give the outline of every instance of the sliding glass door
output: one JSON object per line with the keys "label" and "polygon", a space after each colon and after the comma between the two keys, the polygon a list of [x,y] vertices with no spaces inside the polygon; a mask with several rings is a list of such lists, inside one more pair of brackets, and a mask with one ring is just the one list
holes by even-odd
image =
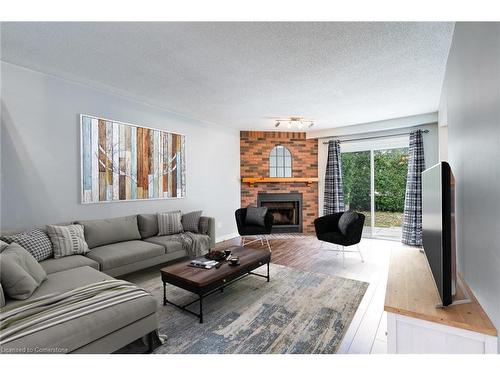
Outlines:
{"label": "sliding glass door", "polygon": [[405,195],[408,159],[408,148],[395,148],[391,149],[376,150],[372,151],[374,155],[373,161],[374,165],[374,221],[372,229],[372,236],[377,237],[391,239],[400,239],[402,234],[402,227]]}
{"label": "sliding glass door", "polygon": [[372,145],[370,149],[362,151],[363,146],[349,147],[342,146],[342,167],[344,187],[344,196],[345,208],[366,214],[365,226],[363,236],[400,240],[402,231],[402,223],[406,183],[408,148],[395,146],[384,148],[380,144],[377,149]]}
{"label": "sliding glass door", "polygon": [[371,217],[372,217],[371,202],[372,193],[371,180],[371,151],[360,151],[358,152],[345,152],[341,153],[343,177],[343,186],[345,210],[351,210],[363,213],[366,217],[364,226],[363,235],[367,236],[371,236],[372,232]]}

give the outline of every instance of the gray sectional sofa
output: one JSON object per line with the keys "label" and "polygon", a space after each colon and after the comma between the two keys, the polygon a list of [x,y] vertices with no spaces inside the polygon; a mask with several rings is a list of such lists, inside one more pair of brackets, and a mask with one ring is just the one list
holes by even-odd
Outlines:
{"label": "gray sectional sofa", "polygon": [[[84,226],[85,238],[90,250],[86,255],[73,255],[56,259],[52,258],[39,262],[47,274],[47,278],[28,300],[56,292],[64,292],[79,287],[185,257],[187,254],[180,243],[172,240],[171,236],[158,236],[158,225],[155,214],[145,214],[110,219],[75,221]],[[3,353],[62,352],[81,353],[111,353],[138,339],[154,332],[158,327],[156,312],[158,303],[152,296],[146,296],[94,312],[10,342],[0,348]],[[199,232],[210,236],[211,248],[215,243],[215,219],[207,217],[201,217]],[[24,302],[6,298],[6,307]],[[1,234],[12,234],[20,231],[8,231]]]}

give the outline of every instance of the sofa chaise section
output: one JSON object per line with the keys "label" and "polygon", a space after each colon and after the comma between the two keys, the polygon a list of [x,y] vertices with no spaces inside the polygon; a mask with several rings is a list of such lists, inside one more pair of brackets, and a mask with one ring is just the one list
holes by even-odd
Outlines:
{"label": "sofa chaise section", "polygon": [[[28,335],[2,345],[2,352],[23,352],[24,348],[46,352],[111,353],[155,330],[158,326],[156,313],[157,307],[157,301],[151,296],[145,296],[93,312],[65,322]],[[47,279],[34,293],[28,300],[54,293],[59,293],[104,280],[113,278],[88,266],[76,268],[49,274]],[[13,306],[24,301],[9,300],[6,306]]]}

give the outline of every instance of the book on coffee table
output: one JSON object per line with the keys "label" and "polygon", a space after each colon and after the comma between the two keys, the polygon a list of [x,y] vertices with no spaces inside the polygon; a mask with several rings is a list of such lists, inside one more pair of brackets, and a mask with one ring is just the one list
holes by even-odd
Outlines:
{"label": "book on coffee table", "polygon": [[200,259],[195,259],[190,262],[189,266],[194,267],[206,269],[210,269],[216,266],[219,262],[213,260],[209,260],[204,258],[198,258]]}

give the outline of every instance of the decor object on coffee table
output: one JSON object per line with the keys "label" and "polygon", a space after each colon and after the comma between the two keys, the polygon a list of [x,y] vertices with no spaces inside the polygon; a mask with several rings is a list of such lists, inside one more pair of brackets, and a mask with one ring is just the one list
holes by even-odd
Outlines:
{"label": "decor object on coffee table", "polygon": [[[358,252],[363,263],[364,261],[359,245],[361,238],[365,219],[365,215],[359,213],[347,211],[349,212],[340,212],[327,215],[315,219],[314,224],[317,238],[321,241],[332,243],[340,246],[340,249],[336,249],[332,250],[342,252],[343,267],[345,267],[345,253],[348,252]],[[350,251],[346,251],[345,247],[356,245],[356,250]]]}
{"label": "decor object on coffee table", "polygon": [[81,198],[83,204],[92,203],[152,199],[180,198],[185,197],[186,192],[185,161],[185,136],[156,129],[85,115],[81,115],[81,175],[82,183]]}
{"label": "decor object on coffee table", "polygon": [[[274,219],[272,213],[268,211],[264,217],[264,225],[258,225],[251,223],[247,223],[247,214],[249,208],[241,208],[235,211],[235,215],[238,231],[242,241],[241,245],[244,246],[257,241],[260,241],[262,246],[264,246],[264,240],[270,252],[272,250],[270,244],[268,240],[267,235],[271,234]],[[245,238],[246,236],[258,237],[248,242],[245,242]]]}

